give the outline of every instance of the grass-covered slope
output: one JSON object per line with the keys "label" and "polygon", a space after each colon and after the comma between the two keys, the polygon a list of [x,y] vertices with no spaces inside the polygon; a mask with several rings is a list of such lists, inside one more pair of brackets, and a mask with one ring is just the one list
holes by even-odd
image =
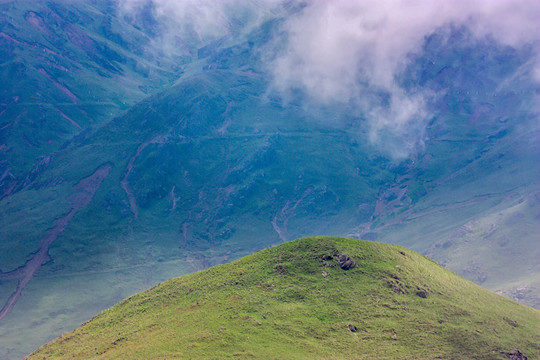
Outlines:
{"label": "grass-covered slope", "polygon": [[[231,263],[174,279],[127,299],[102,313],[75,331],[67,334],[38,350],[28,359],[153,359],[160,358],[213,359],[236,358],[300,359],[506,359],[503,353],[518,348],[532,360],[540,355],[540,312],[488,291],[456,275],[423,256],[399,246],[341,238],[317,237],[297,240],[264,250]],[[345,271],[338,264],[338,254],[348,254],[357,266]]]}

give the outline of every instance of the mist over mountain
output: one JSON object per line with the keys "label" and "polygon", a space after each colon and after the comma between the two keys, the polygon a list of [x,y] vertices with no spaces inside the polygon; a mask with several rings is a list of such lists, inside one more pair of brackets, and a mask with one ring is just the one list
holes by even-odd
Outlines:
{"label": "mist over mountain", "polygon": [[95,1],[1,1],[0,6],[0,313],[0,358],[19,358],[126,297],[175,276],[206,268],[297,237],[325,234],[347,236],[398,244],[425,254],[461,276],[530,306],[540,308],[539,249],[540,217],[539,25],[540,5],[535,1],[414,2],[314,1]]}

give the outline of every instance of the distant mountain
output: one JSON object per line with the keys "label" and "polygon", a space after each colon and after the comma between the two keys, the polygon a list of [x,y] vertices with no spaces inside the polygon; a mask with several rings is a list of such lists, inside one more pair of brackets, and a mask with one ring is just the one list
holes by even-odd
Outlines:
{"label": "distant mountain", "polygon": [[165,54],[154,46],[155,39],[161,30],[151,11],[142,12],[137,16],[122,16],[115,1],[79,2],[57,1],[59,2],[39,1],[3,1],[0,5],[2,11],[0,17],[0,78],[0,111],[1,117],[0,150],[0,197],[5,197],[21,189],[31,181],[31,170],[35,172],[46,163],[49,155],[59,149],[75,135],[109,120],[145,97],[171,83],[181,75],[183,63],[189,61],[190,56],[181,52]]}
{"label": "distant mountain", "polygon": [[0,108],[0,358],[19,358],[128,296],[170,278],[229,261],[295,238],[322,234],[353,237],[399,244],[428,255],[459,275],[530,306],[540,307],[538,236],[540,229],[538,84],[533,79],[533,48],[514,49],[490,39],[476,39],[464,28],[448,28],[450,41],[441,41],[438,33],[425,38],[420,53],[411,55],[406,69],[395,79],[406,92],[415,93],[420,86],[428,94],[426,125],[410,136],[416,140],[405,157],[394,157],[392,149],[405,141],[381,132],[382,141],[372,141],[367,116],[350,104],[320,104],[298,89],[287,97],[274,89],[266,55],[281,47],[283,21],[297,13],[299,7],[287,2],[277,11],[268,11],[253,25],[246,14],[230,22],[220,37],[179,32],[165,52],[162,45],[166,31],[150,1],[142,11],[122,13],[116,1],[69,2],[59,1],[5,1],[0,4],[1,87]]}
{"label": "distant mountain", "polygon": [[173,279],[127,299],[100,314],[73,332],[64,335],[31,355],[28,359],[89,359],[114,358],[147,359],[177,358],[224,359],[232,358],[289,359],[323,358],[328,359],[359,358],[396,359],[507,359],[514,353],[516,359],[534,358],[540,354],[540,312],[499,296],[457,276],[423,256],[398,246],[340,238],[318,237],[297,240],[268,249],[225,265]]}

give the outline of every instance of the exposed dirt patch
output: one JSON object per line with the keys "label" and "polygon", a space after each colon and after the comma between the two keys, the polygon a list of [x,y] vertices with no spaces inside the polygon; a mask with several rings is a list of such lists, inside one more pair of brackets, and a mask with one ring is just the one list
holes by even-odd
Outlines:
{"label": "exposed dirt patch", "polygon": [[284,206],[281,210],[273,219],[271,223],[274,229],[282,241],[285,242],[289,239],[287,226],[289,219],[295,215],[295,211],[299,204],[303,202],[306,197],[313,191],[313,188],[309,188],[305,190],[299,199],[293,202],[287,200]]}
{"label": "exposed dirt patch", "polygon": [[138,208],[136,200],[132,190],[129,184],[128,178],[133,168],[135,162],[141,153],[149,144],[160,143],[165,143],[167,136],[158,135],[147,141],[146,141],[139,145],[134,155],[130,159],[126,168],[125,174],[120,183],[128,198],[130,208],[135,217],[138,218]]}
{"label": "exposed dirt patch", "polygon": [[72,102],[77,104],[80,102],[78,98],[66,87],[51,77],[43,68],[39,68],[38,71],[50,80],[53,84],[56,87],[69,98]]}
{"label": "exposed dirt patch", "polygon": [[29,12],[25,14],[25,20],[30,24],[41,32],[45,34],[50,35],[50,32],[48,28],[45,24],[43,20],[40,15],[36,14],[35,12],[29,11]]}
{"label": "exposed dirt patch", "polygon": [[104,165],[99,168],[90,176],[81,180],[74,188],[72,195],[70,196],[71,204],[71,209],[68,214],[56,220],[52,229],[48,230],[40,240],[39,249],[32,258],[22,266],[8,273],[0,273],[0,279],[19,279],[18,285],[15,291],[8,299],[4,306],[0,311],[0,320],[7,315],[14,306],[21,295],[23,289],[33,277],[33,276],[49,258],[48,250],[50,246],[65,229],[78,210],[82,209],[88,205],[104,179],[108,176],[111,166],[109,165]]}
{"label": "exposed dirt patch", "polygon": [[61,109],[56,108],[56,109],[60,114],[61,116],[67,120],[73,125],[79,129],[82,129],[80,125],[75,121],[60,110]]}

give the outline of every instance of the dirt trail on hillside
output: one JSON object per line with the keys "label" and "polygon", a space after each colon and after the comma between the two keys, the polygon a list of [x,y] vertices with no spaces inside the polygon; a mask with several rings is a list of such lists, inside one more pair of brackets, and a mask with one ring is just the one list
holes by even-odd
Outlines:
{"label": "dirt trail on hillside", "polygon": [[292,206],[290,199],[286,201],[284,206],[279,213],[275,216],[271,222],[274,229],[282,241],[285,242],[289,240],[288,229],[287,230],[289,219],[295,215],[295,211],[299,204],[303,202],[307,196],[311,194],[314,189],[313,188],[309,188],[303,192],[300,198],[296,200]]}
{"label": "dirt trail on hillside", "polygon": [[141,153],[148,145],[158,143],[165,143],[168,135],[162,136],[163,135],[158,135],[153,138],[139,145],[134,155],[130,159],[126,168],[125,174],[120,183],[121,186],[125,192],[129,202],[130,208],[135,217],[138,218],[138,208],[137,204],[136,199],[131,188],[130,187],[128,178],[133,168],[135,162]]}
{"label": "dirt trail on hillside", "polygon": [[46,72],[43,68],[39,68],[38,71],[39,72],[52,82],[55,87],[56,87],[74,103],[77,104],[79,103],[79,100],[76,95],[72,92],[65,86],[57,81]]}
{"label": "dirt trail on hillside", "polygon": [[95,193],[100,186],[103,180],[108,176],[111,166],[109,165],[104,165],[99,168],[90,176],[81,180],[75,187],[70,197],[71,205],[71,209],[68,214],[56,220],[53,227],[44,234],[40,241],[39,248],[31,260],[27,261],[24,265],[12,271],[5,273],[0,273],[0,280],[5,279],[19,279],[17,288],[8,299],[4,306],[0,311],[0,321],[5,317],[14,306],[21,295],[23,289],[33,277],[33,276],[49,258],[48,250],[50,246],[65,229],[78,210],[87,206],[91,201]]}
{"label": "dirt trail on hillside", "polygon": [[130,208],[135,217],[138,218],[138,209],[135,197],[129,185],[128,178],[133,168],[134,163],[137,158],[144,149],[150,142],[145,142],[138,147],[135,154],[131,157],[129,161],[126,169],[125,174],[120,183],[121,186],[125,192],[128,198]]}

